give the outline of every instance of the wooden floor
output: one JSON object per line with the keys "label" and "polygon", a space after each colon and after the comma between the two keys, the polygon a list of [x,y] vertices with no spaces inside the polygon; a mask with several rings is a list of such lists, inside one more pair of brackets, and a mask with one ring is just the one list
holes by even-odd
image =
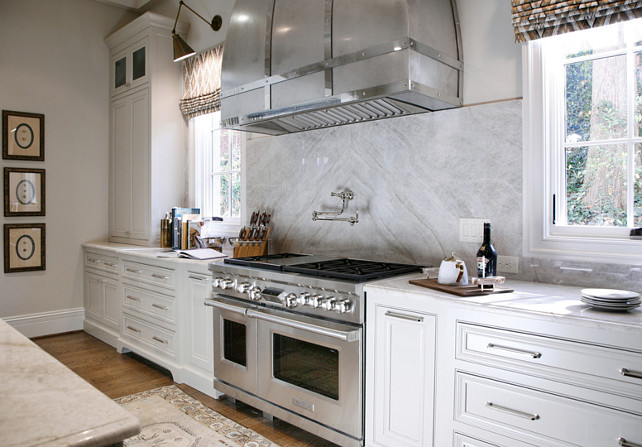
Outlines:
{"label": "wooden floor", "polygon": [[[161,368],[133,354],[120,354],[112,347],[84,332],[69,333],[33,339],[35,343],[73,371],[112,399],[163,386],[174,384],[169,373]],[[244,426],[255,431],[283,447],[301,447],[305,446],[324,447],[332,447],[336,445],[275,418],[273,423],[266,420],[260,411],[241,403],[223,399],[216,400],[184,384],[175,384],[183,391],[208,407]]]}

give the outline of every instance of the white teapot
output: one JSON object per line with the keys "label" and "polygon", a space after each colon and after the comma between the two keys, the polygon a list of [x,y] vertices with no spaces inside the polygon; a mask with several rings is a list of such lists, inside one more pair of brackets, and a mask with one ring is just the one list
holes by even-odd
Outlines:
{"label": "white teapot", "polygon": [[438,279],[438,284],[445,284],[468,285],[468,276],[465,262],[457,258],[454,253],[442,260],[439,270]]}

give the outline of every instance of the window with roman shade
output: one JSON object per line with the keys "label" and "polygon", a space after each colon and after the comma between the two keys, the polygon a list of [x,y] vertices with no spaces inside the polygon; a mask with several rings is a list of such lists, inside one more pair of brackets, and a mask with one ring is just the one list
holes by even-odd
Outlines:
{"label": "window with roman shade", "polygon": [[524,42],[574,31],[582,30],[642,17],[642,1],[634,0],[512,0],[512,20],[514,28],[516,42]]}
{"label": "window with roman shade", "polygon": [[180,101],[180,107],[182,112],[186,117],[190,118],[220,110],[221,74],[221,67],[223,50],[223,46],[221,45],[192,57],[183,62],[183,78],[184,84],[182,97]]}

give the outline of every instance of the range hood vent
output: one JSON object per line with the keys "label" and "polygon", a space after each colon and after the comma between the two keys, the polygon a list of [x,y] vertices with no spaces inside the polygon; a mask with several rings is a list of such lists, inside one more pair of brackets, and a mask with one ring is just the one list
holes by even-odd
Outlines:
{"label": "range hood vent", "polygon": [[460,33],[455,0],[236,0],[228,29],[223,58],[221,106],[223,127],[246,131],[277,135],[458,107],[462,106],[463,67]]}

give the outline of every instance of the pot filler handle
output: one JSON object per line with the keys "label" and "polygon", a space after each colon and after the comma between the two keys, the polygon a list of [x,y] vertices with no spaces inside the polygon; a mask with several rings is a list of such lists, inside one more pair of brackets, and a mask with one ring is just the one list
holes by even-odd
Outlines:
{"label": "pot filler handle", "polygon": [[327,336],[349,342],[357,341],[360,337],[360,330],[350,330],[344,331],[340,330],[298,321],[291,319],[265,313],[252,309],[248,309],[246,313],[247,316],[261,320],[278,324],[289,327]]}

